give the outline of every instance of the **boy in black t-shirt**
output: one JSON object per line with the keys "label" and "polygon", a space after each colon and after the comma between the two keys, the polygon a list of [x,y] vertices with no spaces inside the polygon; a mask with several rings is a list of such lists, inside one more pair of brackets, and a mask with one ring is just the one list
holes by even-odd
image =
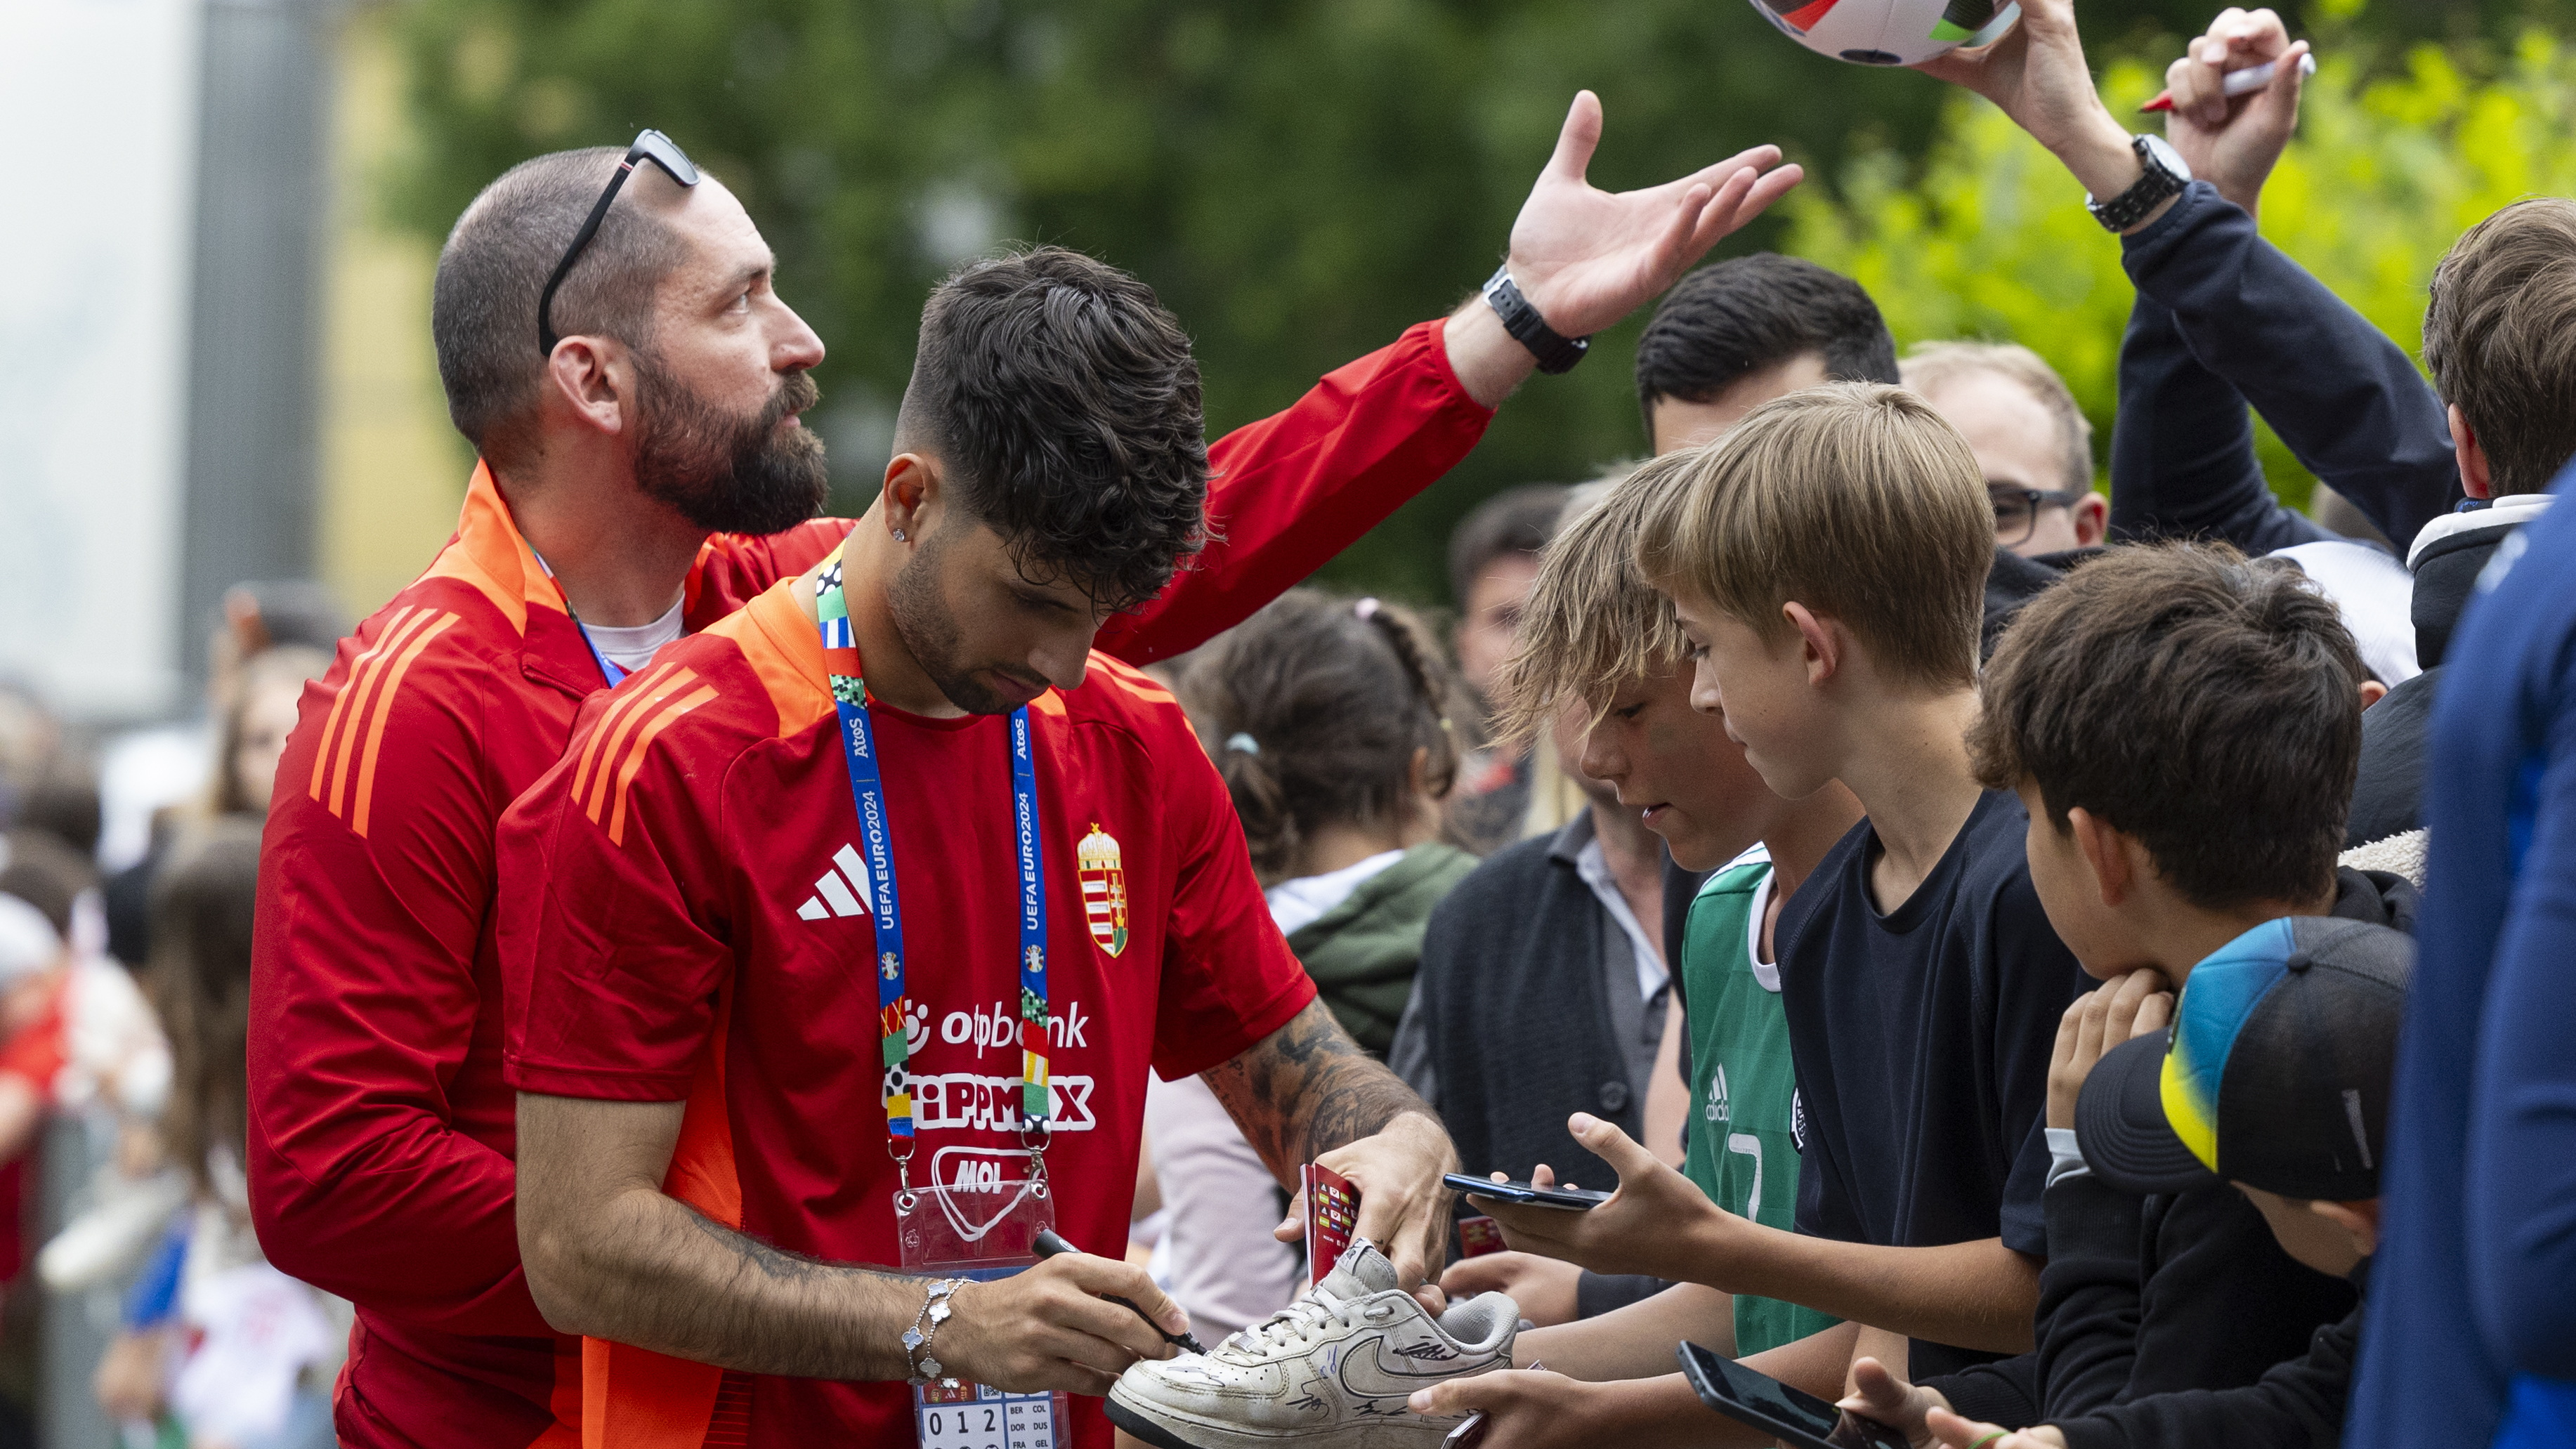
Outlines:
{"label": "boy in black t-shirt", "polygon": [[1837,384],[1797,393],[1758,408],[1722,440],[1648,463],[1688,477],[1640,538],[1641,564],[1674,604],[1698,660],[1693,704],[1720,713],[1766,784],[1795,800],[1840,779],[1869,811],[1792,900],[1775,934],[1804,1125],[1797,1233],[1763,1227],[1715,1208],[1676,1175],[1648,1164],[1608,1124],[1576,1122],[1579,1141],[1624,1169],[1619,1195],[1584,1215],[1487,1207],[1508,1229],[1597,1271],[1649,1271],[1812,1307],[1852,1321],[1767,1355],[1766,1370],[1816,1392],[1837,1396],[1856,1347],[1893,1356],[1910,1334],[1918,1372],[2029,1348],[2044,1237],[2038,1200],[2050,1158],[2040,1122],[2058,1019],[2085,979],[2042,912],[2024,864],[2021,802],[1978,785],[1963,737],[1977,715],[1975,678],[1983,588],[1993,548],[1993,517],[1980,469],[1961,436],[1913,394],[1874,384]]}
{"label": "boy in black t-shirt", "polygon": [[[2336,867],[2360,745],[2364,667],[2334,606],[2293,567],[2247,560],[2228,547],[2114,548],[2030,605],[2008,633],[1982,680],[1983,714],[1968,741],[1981,778],[2026,802],[2029,874],[2057,929],[2105,986],[2067,1013],[2055,1050],[2046,1115],[2053,1157],[2044,1198],[2047,1247],[2035,1355],[1935,1378],[1914,1389],[1867,1361],[1856,1366],[1853,1411],[1900,1426],[1928,1446],[1933,1407],[2009,1426],[2063,1424],[2067,1443],[2155,1442],[2120,1437],[2193,1420],[2174,1406],[2253,1384],[2355,1308],[2354,1286],[2304,1265],[2318,1261],[2229,1180],[2308,1198],[2359,1199],[2375,1195],[2375,1173],[2323,1178],[2278,1172],[2241,1153],[2216,1177],[2165,1129],[2156,1061],[2141,1060],[2164,1021],[2165,984],[2181,992],[2185,1044],[2238,1043],[2226,1069],[2231,1121],[2305,1125],[2290,1107],[2322,1094],[2331,1131],[2307,1131],[2307,1148],[2363,1165],[2376,1161],[2387,1061],[2286,1055],[2271,1075],[2305,1082],[2300,1091],[2244,1097],[2253,1060],[2229,1015],[2252,1000],[2242,983],[2309,974],[2347,947],[2372,961],[2404,959],[2416,893],[2404,878]],[[2279,1412],[2235,1419],[2240,1444],[2332,1442],[2351,1345],[2348,1329],[2323,1351],[2342,1368],[2293,1370],[2275,1387],[2240,1404],[2280,1398]],[[2346,1047],[2393,1042],[2397,986],[2376,977],[2353,1012],[2337,1017]],[[2171,1161],[2140,1156],[2139,1133],[2103,1111],[2124,1099]]]}

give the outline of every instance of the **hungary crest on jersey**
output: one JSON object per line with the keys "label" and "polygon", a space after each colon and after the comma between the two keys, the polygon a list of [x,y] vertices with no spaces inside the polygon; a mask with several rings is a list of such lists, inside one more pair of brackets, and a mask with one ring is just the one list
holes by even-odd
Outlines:
{"label": "hungary crest on jersey", "polygon": [[1119,843],[1095,822],[1077,846],[1078,873],[1088,930],[1100,948],[1113,957],[1120,955],[1128,941],[1128,899]]}

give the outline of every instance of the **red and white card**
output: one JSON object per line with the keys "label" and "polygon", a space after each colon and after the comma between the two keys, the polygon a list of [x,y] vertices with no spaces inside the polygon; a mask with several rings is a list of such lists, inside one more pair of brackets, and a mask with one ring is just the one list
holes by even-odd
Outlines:
{"label": "red and white card", "polygon": [[1330,1272],[1354,1239],[1360,1196],[1358,1189],[1339,1174],[1309,1162],[1301,1169],[1305,1211],[1305,1237],[1311,1287]]}

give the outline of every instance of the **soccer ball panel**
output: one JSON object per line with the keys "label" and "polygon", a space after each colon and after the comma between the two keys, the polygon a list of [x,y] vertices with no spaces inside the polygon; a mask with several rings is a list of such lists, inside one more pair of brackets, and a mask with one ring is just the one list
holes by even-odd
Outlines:
{"label": "soccer ball panel", "polygon": [[1981,38],[1979,32],[2001,21],[2007,27],[2018,11],[2003,0],[1749,0],[1760,14],[1805,48],[1852,63],[1888,66],[1917,64],[1974,40],[1983,44],[2001,33],[2001,26]]}

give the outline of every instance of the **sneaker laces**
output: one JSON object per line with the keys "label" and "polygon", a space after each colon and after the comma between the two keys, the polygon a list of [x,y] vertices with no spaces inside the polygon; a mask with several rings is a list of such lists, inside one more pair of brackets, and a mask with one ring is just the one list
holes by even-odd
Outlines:
{"label": "sneaker laces", "polygon": [[1237,1331],[1218,1346],[1218,1351],[1246,1359],[1291,1347],[1311,1346],[1326,1329],[1335,1326],[1356,1326],[1356,1319],[1383,1320],[1392,1311],[1385,1305],[1357,1299],[1344,1299],[1319,1285],[1266,1320]]}

